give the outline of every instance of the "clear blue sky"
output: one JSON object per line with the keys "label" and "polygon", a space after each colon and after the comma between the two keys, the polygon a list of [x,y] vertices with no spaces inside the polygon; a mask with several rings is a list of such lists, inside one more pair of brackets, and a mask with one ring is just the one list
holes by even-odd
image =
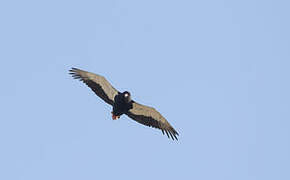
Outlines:
{"label": "clear blue sky", "polygon": [[[16,1],[0,1],[0,75],[1,81],[0,100],[0,179],[7,180],[69,180],[122,179],[142,180],[155,179],[239,180],[290,180],[290,95],[290,22],[289,1],[257,0],[231,1],[227,0],[187,1],[152,1],[116,0],[96,1]],[[101,100],[82,83],[73,79],[67,74],[70,67],[76,67],[103,75],[120,91],[129,90],[136,101],[156,107],[180,133],[178,142],[170,140],[159,131],[140,125],[124,116],[116,122],[111,120],[111,107]]]}

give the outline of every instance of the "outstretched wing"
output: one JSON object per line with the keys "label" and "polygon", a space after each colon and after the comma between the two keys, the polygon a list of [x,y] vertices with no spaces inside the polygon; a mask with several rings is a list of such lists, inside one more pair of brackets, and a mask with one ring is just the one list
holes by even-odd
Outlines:
{"label": "outstretched wing", "polygon": [[111,105],[113,105],[114,101],[114,97],[118,94],[118,91],[102,76],[92,73],[75,68],[71,68],[73,69],[69,70],[71,75],[76,79],[78,79],[83,82],[94,91],[96,95],[97,95],[101,98],[106,102]]}
{"label": "outstretched wing", "polygon": [[164,130],[167,135],[169,139],[170,137],[174,140],[174,139],[178,140],[177,135],[179,135],[178,133],[169,123],[158,111],[151,107],[146,106],[133,102],[132,105],[132,109],[131,109],[125,114],[127,115],[134,120],[142,124],[147,126],[156,128],[161,129],[161,130],[164,135]]}

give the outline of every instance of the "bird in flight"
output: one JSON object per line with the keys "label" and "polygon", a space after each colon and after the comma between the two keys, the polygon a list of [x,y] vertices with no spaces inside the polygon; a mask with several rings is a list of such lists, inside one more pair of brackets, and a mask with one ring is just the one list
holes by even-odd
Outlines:
{"label": "bird in flight", "polygon": [[169,139],[170,137],[174,140],[178,140],[177,136],[179,135],[178,133],[169,123],[158,111],[151,107],[140,104],[131,99],[131,95],[129,91],[120,92],[115,89],[103,76],[92,73],[75,68],[69,70],[73,78],[78,79],[86,84],[90,88],[91,88],[93,92],[107,103],[113,106],[112,115],[113,120],[119,119],[121,115],[125,114],[137,122],[147,126],[157,128],[161,130],[164,135],[164,131]]}

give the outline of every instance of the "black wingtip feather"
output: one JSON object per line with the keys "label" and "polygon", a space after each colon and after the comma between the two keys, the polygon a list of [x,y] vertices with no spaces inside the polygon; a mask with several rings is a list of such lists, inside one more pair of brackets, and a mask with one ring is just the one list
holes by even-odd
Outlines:
{"label": "black wingtip feather", "polygon": [[172,126],[172,129],[171,129],[173,133],[179,136],[179,134]]}
{"label": "black wingtip feather", "polygon": [[71,72],[68,74],[77,74],[77,71],[82,71],[80,69],[76,68],[72,68],[68,71]]}
{"label": "black wingtip feather", "polygon": [[174,138],[178,141],[178,139],[176,135],[177,134],[173,134]]}
{"label": "black wingtip feather", "polygon": [[174,135],[175,138],[178,142],[178,139],[175,133]]}
{"label": "black wingtip feather", "polygon": [[174,140],[174,139],[172,135],[171,131],[168,131],[170,136],[171,136],[172,140]]}
{"label": "black wingtip feather", "polygon": [[178,136],[180,135],[178,133],[172,126],[169,131],[171,135],[172,134],[174,137],[174,139],[178,141],[177,135]]}
{"label": "black wingtip feather", "polygon": [[70,71],[75,71],[80,70],[80,69],[72,67]]}
{"label": "black wingtip feather", "polygon": [[165,130],[166,134],[167,134],[168,138],[170,138],[168,134],[167,130]]}

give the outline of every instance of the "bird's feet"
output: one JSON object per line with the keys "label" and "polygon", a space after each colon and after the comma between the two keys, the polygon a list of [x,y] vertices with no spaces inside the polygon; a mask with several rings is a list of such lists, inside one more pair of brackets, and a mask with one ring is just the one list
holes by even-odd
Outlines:
{"label": "bird's feet", "polygon": [[121,116],[117,116],[112,113],[114,112],[110,113],[112,114],[112,119],[115,120],[119,119],[120,117]]}

